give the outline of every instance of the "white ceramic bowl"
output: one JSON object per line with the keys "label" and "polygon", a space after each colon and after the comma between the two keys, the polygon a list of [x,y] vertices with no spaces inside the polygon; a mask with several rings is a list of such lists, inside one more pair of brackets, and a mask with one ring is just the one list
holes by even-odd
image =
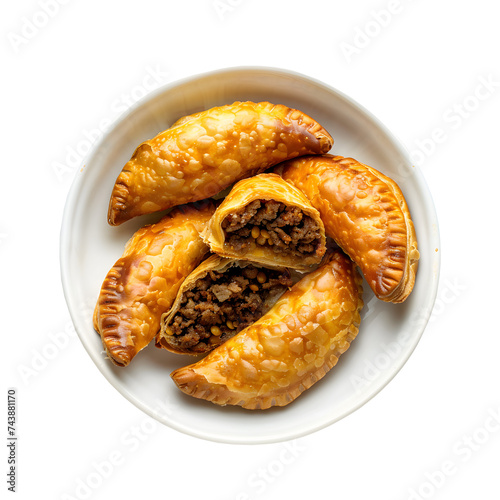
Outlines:
{"label": "white ceramic bowl", "polygon": [[[67,199],[61,233],[61,266],[63,287],[69,310],[82,343],[106,379],[137,407],[164,424],[187,434],[215,441],[237,443],[264,443],[296,438],[327,426],[356,410],[381,390],[398,372],[414,350],[423,332],[433,307],[437,289],[439,269],[439,242],[438,225],[431,196],[419,169],[411,165],[407,152],[389,131],[373,116],[353,100],[327,85],[297,73],[271,68],[233,68],[193,77],[162,87],[149,95],[124,114],[95,146],[75,179]],[[404,304],[388,304],[375,299],[365,282],[364,307],[359,335],[331,372],[287,407],[260,411],[250,411],[235,407],[222,407],[186,396],[177,389],[169,376],[172,370],[192,362],[197,358],[172,354],[151,345],[139,353],[127,368],[118,368],[105,359],[100,339],[92,327],[92,311],[105,275],[122,253],[126,241],[140,226],[158,219],[158,214],[137,218],[117,227],[107,225],[107,211],[110,193],[116,178],[138,144],[164,130],[181,116],[238,100],[269,101],[300,109],[320,122],[336,140],[331,153],[352,157],[381,171],[397,181],[404,193],[415,224],[421,258],[415,288]]]}

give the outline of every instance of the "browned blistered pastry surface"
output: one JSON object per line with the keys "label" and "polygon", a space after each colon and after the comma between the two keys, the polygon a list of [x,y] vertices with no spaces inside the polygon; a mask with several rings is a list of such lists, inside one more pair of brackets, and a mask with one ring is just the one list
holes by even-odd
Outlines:
{"label": "browned blistered pastry surface", "polygon": [[281,297],[267,314],[250,326],[194,364],[175,370],[171,376],[179,388],[189,395],[221,405],[239,405],[248,409],[264,409],[274,406],[284,406],[292,401],[321,378],[337,363],[339,356],[347,350],[358,332],[362,302],[362,281],[352,261],[339,251],[332,253],[321,267],[308,274]]}
{"label": "browned blistered pastry surface", "polygon": [[415,230],[408,207],[402,192],[394,181],[380,172],[351,158],[346,158],[339,156],[323,155],[321,156],[308,156],[285,162],[274,169],[283,178],[301,190],[320,213],[326,230],[326,234],[335,240],[360,268],[366,280],[379,299],[391,302],[402,302],[407,298],[413,287],[417,270],[419,255]]}
{"label": "browned blistered pastry surface", "polygon": [[230,105],[213,108],[178,120],[172,127],[140,145],[117,178],[110,200],[108,218],[110,224],[117,225],[136,216],[166,209],[177,205],[207,198],[215,195],[238,180],[258,173],[284,160],[307,154],[319,154],[328,152],[334,142],[326,130],[308,115],[280,104],[275,105],[268,102],[236,102]]}
{"label": "browned blistered pastry surface", "polygon": [[94,326],[100,334],[107,354],[114,364],[126,366],[138,352],[148,344],[159,331],[161,315],[171,307],[180,286],[184,279],[201,261],[208,251],[208,247],[203,241],[200,234],[216,208],[210,200],[198,203],[177,207],[157,223],[143,227],[134,234],[127,244],[123,255],[110,270],[103,282],[94,315]]}

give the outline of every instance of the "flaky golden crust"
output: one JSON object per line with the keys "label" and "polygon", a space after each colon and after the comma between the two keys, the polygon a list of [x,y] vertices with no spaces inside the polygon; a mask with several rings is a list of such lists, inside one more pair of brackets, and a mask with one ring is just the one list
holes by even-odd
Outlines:
{"label": "flaky golden crust", "polygon": [[[156,343],[157,347],[162,347],[172,352],[180,354],[191,354],[195,355],[215,349],[220,342],[208,345],[205,351],[180,348],[172,339],[173,335],[170,324],[178,311],[184,298],[184,294],[196,287],[196,282],[200,279],[204,278],[210,271],[215,271],[219,273],[223,273],[232,267],[237,267],[244,268],[250,263],[246,261],[225,258],[218,255],[212,255],[206,259],[188,275],[180,287],[175,300],[170,310],[162,315],[161,322],[161,329],[156,338]],[[270,308],[270,305],[264,304],[265,311]],[[278,297],[274,295],[270,299],[276,301]],[[281,292],[283,294],[284,288]]]}
{"label": "flaky golden crust", "polygon": [[103,283],[94,314],[94,326],[101,336],[104,348],[113,363],[120,366],[127,366],[134,356],[150,342],[159,331],[161,315],[169,309],[183,280],[201,261],[208,251],[208,247],[203,241],[200,234],[216,208],[212,202],[203,202],[177,207],[157,223],[143,227],[134,234],[127,244],[123,255],[108,273]]}
{"label": "flaky golden crust", "polygon": [[259,173],[281,161],[305,154],[319,154],[328,152],[333,143],[331,136],[319,124],[306,114],[282,105],[274,105],[270,103],[237,102],[233,104],[214,108],[179,119],[172,127],[140,145],[117,178],[109,203],[108,220],[111,225],[118,225],[136,216],[166,209],[177,205],[207,198],[215,195],[238,180]]}
{"label": "flaky golden crust", "polygon": [[328,236],[334,239],[361,269],[366,280],[378,298],[388,302],[403,302],[412,291],[418,266],[419,255],[415,230],[406,201],[398,185],[391,179],[380,172],[351,158],[344,158],[340,156],[325,155],[321,156],[309,156],[286,162],[276,167],[275,171],[305,194],[315,208],[319,210]]}
{"label": "flaky golden crust", "polygon": [[[325,229],[319,213],[310,203],[301,191],[285,181],[279,176],[275,174],[262,174],[239,181],[232,189],[214,213],[202,235],[203,239],[209,244],[211,251],[225,257],[231,258],[244,259],[270,266],[281,266],[303,271],[309,270],[313,266],[319,264],[326,250],[326,242]],[[317,223],[320,233],[320,240],[316,249],[311,254],[297,255],[273,252],[273,247],[268,245],[260,246],[249,235],[247,247],[240,249],[235,248],[227,242],[222,224],[225,218],[230,215],[236,213],[255,200],[272,200],[280,202],[290,207],[297,207],[306,215],[310,217]]]}
{"label": "flaky golden crust", "polygon": [[222,405],[238,405],[248,409],[266,409],[272,406],[284,406],[292,401],[326,374],[337,362],[340,355],[346,351],[357,334],[360,320],[360,311],[363,305],[361,279],[353,263],[338,250],[327,259],[325,264],[306,276],[280,298],[268,313],[255,323],[210,353],[201,361],[174,371],[171,375],[178,387],[187,394]]}

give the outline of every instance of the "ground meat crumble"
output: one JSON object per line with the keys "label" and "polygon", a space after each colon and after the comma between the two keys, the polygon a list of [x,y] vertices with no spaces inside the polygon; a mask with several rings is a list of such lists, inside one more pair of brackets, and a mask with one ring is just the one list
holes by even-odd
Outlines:
{"label": "ground meat crumble", "polygon": [[321,245],[320,228],[314,220],[297,207],[287,206],[283,203],[272,200],[255,200],[246,206],[242,211],[228,215],[221,224],[225,232],[226,243],[239,252],[255,241],[258,245],[270,247],[276,253],[286,253],[301,256],[324,252]]}
{"label": "ground meat crumble", "polygon": [[260,318],[265,311],[267,299],[272,295],[276,297],[293,284],[288,270],[282,270],[262,268],[250,264],[245,267],[233,266],[223,272],[211,271],[203,278],[198,279],[192,288],[184,293],[180,307],[170,322],[169,327],[172,334],[168,338],[168,342],[175,347],[197,353],[207,352],[228,339]]}

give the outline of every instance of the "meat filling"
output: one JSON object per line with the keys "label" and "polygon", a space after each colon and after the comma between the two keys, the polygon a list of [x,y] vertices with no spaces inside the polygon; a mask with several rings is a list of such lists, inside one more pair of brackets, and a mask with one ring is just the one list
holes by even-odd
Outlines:
{"label": "meat filling", "polygon": [[224,272],[211,271],[203,278],[198,279],[193,288],[184,293],[180,307],[169,324],[172,335],[168,339],[169,343],[179,348],[201,353],[208,351],[225,341],[260,318],[270,307],[269,300],[275,299],[289,287],[293,285],[289,271],[258,268],[252,265],[242,268],[235,266],[229,268]]}
{"label": "meat filling", "polygon": [[320,228],[314,220],[297,207],[287,206],[283,203],[272,200],[255,200],[249,204],[240,212],[228,215],[221,224],[225,232],[226,243],[239,252],[255,242],[257,245],[270,247],[276,253],[285,253],[299,256],[321,254],[322,250],[320,235]]}

